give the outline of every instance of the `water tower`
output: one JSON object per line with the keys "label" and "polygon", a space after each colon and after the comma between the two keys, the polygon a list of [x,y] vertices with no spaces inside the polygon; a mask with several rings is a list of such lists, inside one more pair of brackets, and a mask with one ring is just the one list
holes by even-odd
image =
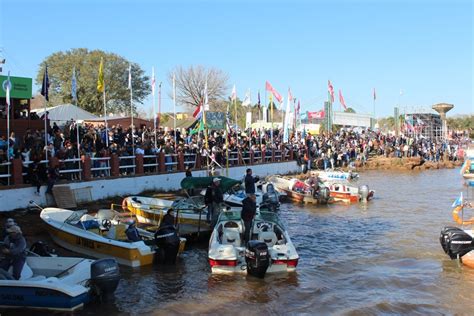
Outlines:
{"label": "water tower", "polygon": [[451,110],[454,106],[453,104],[441,103],[440,103],[432,106],[433,109],[439,113],[442,121],[442,134],[444,139],[447,139],[447,126],[446,113]]}

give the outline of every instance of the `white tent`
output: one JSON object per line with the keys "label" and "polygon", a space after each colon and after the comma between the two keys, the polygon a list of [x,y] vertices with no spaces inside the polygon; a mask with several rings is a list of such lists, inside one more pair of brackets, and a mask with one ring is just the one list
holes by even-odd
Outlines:
{"label": "white tent", "polygon": [[[48,116],[51,123],[55,122],[59,126],[65,125],[67,121],[74,120],[81,121],[85,120],[89,120],[98,118],[99,117],[84,110],[83,109],[71,104],[65,104],[59,105],[53,107],[45,108],[49,112]],[[43,116],[45,109],[36,109],[32,110],[32,112],[36,112],[39,117]]]}

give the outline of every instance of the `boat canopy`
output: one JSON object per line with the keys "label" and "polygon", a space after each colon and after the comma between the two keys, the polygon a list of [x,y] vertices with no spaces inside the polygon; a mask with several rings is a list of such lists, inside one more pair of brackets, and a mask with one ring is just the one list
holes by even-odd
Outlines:
{"label": "boat canopy", "polygon": [[[185,177],[181,182],[181,189],[192,189],[205,188],[212,184],[212,182],[215,177]],[[233,187],[237,185],[241,184],[241,181],[221,176],[217,176],[221,181],[221,188],[223,192],[227,192]]]}

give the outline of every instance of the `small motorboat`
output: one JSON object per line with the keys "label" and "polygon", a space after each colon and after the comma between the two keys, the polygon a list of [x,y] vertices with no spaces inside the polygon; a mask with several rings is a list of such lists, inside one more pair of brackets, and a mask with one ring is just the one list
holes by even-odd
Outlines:
{"label": "small motorboat", "polygon": [[277,175],[268,177],[268,181],[273,184],[276,190],[286,195],[287,198],[293,201],[303,203],[326,204],[331,201],[329,189],[321,183],[319,185],[319,189],[315,191],[312,186],[296,178],[288,179]]}
{"label": "small motorboat", "polygon": [[[161,251],[157,253],[157,240],[161,236],[152,232],[137,228],[141,239],[137,241],[132,241],[127,238],[125,231],[131,223],[130,219],[121,217],[118,212],[107,209],[99,210],[95,216],[89,215],[86,210],[75,211],[58,208],[44,208],[40,214],[41,219],[47,224],[47,228],[54,242],[63,247],[72,251],[96,258],[115,257],[119,264],[136,267],[152,264],[155,258],[155,254],[163,254]],[[156,258],[158,262],[174,263],[178,252],[184,249],[186,239],[178,237],[175,231],[166,240],[171,243],[165,248],[173,250],[164,254],[166,256]]]}
{"label": "small motorboat", "polygon": [[[471,229],[467,229],[451,226],[446,226],[441,231],[439,239],[444,252],[452,259],[458,259],[465,265],[474,268],[474,231]],[[463,227],[466,226],[472,226],[474,223],[474,217],[464,220],[462,215],[469,210],[474,210],[474,205],[468,202],[464,202],[461,195],[460,199],[456,200],[453,206],[453,210],[452,214],[455,222]]]}
{"label": "small motorboat", "polygon": [[287,272],[294,272],[298,263],[299,257],[293,244],[284,226],[275,212],[266,212],[258,210],[251,227],[250,240],[246,246],[243,241],[244,224],[241,218],[241,212],[236,210],[222,212],[217,221],[210,239],[208,257],[212,272],[217,274],[234,273],[245,273],[262,278],[266,273]]}
{"label": "small motorboat", "polygon": [[326,170],[324,171],[312,171],[311,174],[318,177],[323,181],[332,180],[342,180],[353,181],[358,179],[360,174],[350,171],[347,172],[335,170]]}
{"label": "small motorboat", "polygon": [[466,153],[467,157],[462,166],[460,172],[464,179],[474,179],[474,150],[467,150]]}
{"label": "small motorboat", "polygon": [[81,308],[90,301],[107,299],[113,296],[120,279],[119,267],[115,259],[110,258],[97,260],[67,257],[53,257],[27,256],[26,261],[19,280],[7,279],[8,275],[2,273],[0,281],[0,308],[26,308],[68,312],[76,310]]}
{"label": "small motorboat", "polygon": [[374,198],[375,191],[369,189],[368,185],[363,185],[357,186],[346,180],[327,180],[323,181],[324,185],[329,189],[330,195],[334,200],[346,203],[366,202]]}

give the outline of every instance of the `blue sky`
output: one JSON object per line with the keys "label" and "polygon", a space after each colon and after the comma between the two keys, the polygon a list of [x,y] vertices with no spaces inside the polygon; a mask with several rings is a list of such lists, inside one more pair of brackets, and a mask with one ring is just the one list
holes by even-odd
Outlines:
{"label": "blue sky", "polygon": [[[377,94],[375,113],[377,117],[392,115],[394,106],[413,108],[427,107],[440,102],[454,103],[455,107],[449,114],[473,114],[473,6],[471,0],[344,1],[340,0],[326,1],[279,0],[269,1],[146,1],[140,0],[92,1],[88,0],[50,1],[0,0],[0,46],[7,61],[4,70],[10,70],[13,75],[35,77],[40,62],[49,55],[57,51],[83,47],[113,52],[139,64],[151,76],[151,67],[155,67],[157,81],[163,81],[163,111],[172,111],[172,101],[167,97],[170,87],[165,75],[176,66],[203,65],[218,68],[229,74],[229,96],[235,83],[239,98],[243,99],[247,89],[251,89],[254,102],[258,89],[264,96],[265,80],[269,81],[283,96],[290,86],[294,96],[301,100],[302,110],[318,111],[327,97],[327,81],[331,79],[336,93],[335,110],[341,109],[336,94],[341,89],[347,105],[362,113],[373,113],[373,87]],[[150,112],[152,101],[150,96],[141,107]]]}

